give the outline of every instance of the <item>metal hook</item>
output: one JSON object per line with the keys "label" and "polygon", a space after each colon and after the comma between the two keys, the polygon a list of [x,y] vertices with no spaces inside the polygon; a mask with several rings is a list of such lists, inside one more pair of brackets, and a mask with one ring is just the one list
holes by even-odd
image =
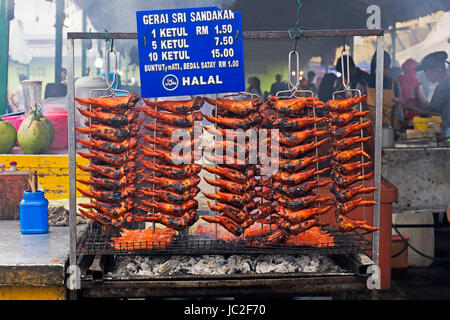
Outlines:
{"label": "metal hook", "polygon": [[[300,65],[299,67],[300,62],[299,61],[299,54],[297,50],[293,50],[295,51],[291,51],[288,56],[288,75],[289,73],[288,81],[289,89],[293,90],[299,86],[299,73]],[[292,57],[295,53],[296,63],[296,68],[295,72],[296,80],[295,86],[292,82]]]}
{"label": "metal hook", "polygon": [[[343,87],[347,90],[349,90],[350,78],[350,67],[349,65],[350,53],[346,50],[345,37],[343,37],[343,49],[341,57],[341,75]],[[346,69],[344,66],[344,55],[346,58]]]}

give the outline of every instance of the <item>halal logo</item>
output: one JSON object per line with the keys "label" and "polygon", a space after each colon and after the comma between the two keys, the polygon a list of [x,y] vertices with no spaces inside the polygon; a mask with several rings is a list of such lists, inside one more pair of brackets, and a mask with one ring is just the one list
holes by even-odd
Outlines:
{"label": "halal logo", "polygon": [[176,89],[178,86],[179,82],[178,78],[174,75],[172,74],[168,74],[170,75],[167,75],[163,78],[162,83],[163,87],[168,91],[172,91]]}

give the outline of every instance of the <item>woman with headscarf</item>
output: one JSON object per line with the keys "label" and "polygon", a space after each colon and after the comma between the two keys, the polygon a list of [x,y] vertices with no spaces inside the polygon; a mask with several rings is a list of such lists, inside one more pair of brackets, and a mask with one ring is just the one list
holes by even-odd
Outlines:
{"label": "woman with headscarf", "polygon": [[412,121],[414,117],[426,112],[418,106],[427,104],[427,102],[420,84],[420,80],[417,78],[415,69],[418,64],[414,59],[410,58],[411,59],[406,60],[402,65],[403,74],[396,78],[400,84],[401,88],[401,96],[402,100],[401,102],[403,106],[404,120],[407,127],[412,126]]}

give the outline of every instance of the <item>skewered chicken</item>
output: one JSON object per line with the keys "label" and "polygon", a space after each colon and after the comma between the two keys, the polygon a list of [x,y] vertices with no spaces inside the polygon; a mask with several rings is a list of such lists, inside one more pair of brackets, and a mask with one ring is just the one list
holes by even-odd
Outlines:
{"label": "skewered chicken", "polygon": [[337,202],[337,211],[335,211],[339,214],[347,214],[354,209],[359,206],[372,206],[376,204],[376,202],[374,201],[364,200],[361,198],[353,200],[342,203]]}
{"label": "skewered chicken", "polygon": [[149,170],[154,171],[163,175],[170,178],[177,179],[185,179],[197,174],[201,171],[201,165],[194,164],[190,165],[189,164],[182,166],[164,165],[152,162],[152,161],[145,160],[141,162],[144,167]]}
{"label": "skewered chicken", "polygon": [[280,159],[279,162],[280,169],[291,173],[296,172],[310,165],[322,162],[330,158],[331,154],[326,156],[320,157],[314,156],[301,158],[299,159]]}
{"label": "skewered chicken", "polygon": [[153,200],[141,200],[141,208],[153,208],[156,212],[160,212],[176,216],[180,216],[187,211],[198,208],[198,202],[195,200],[189,200],[182,204],[178,205],[170,203],[160,202]]}
{"label": "skewered chicken", "polygon": [[186,179],[182,180],[178,180],[166,178],[161,178],[154,176],[156,177],[142,177],[142,181],[160,186],[161,187],[179,194],[183,194],[191,188],[197,186],[201,179],[197,176],[192,176]]}
{"label": "skewered chicken", "polygon": [[331,200],[331,197],[320,197],[317,195],[310,195],[303,197],[296,198],[290,199],[280,194],[276,193],[275,192],[274,199],[282,205],[292,210],[299,210],[304,208],[314,203],[323,203]]}
{"label": "skewered chicken", "polygon": [[182,127],[193,126],[195,121],[201,121],[203,118],[203,114],[200,112],[196,112],[186,115],[179,115],[171,113],[154,111],[154,109],[145,107],[137,108],[140,111],[142,111],[152,118],[155,118],[172,125],[178,127]]}
{"label": "skewered chicken", "polygon": [[333,152],[333,158],[336,162],[341,163],[346,163],[350,161],[355,157],[360,155],[364,155],[366,157],[370,159],[370,156],[364,151],[360,148],[355,149],[343,151],[337,151]]}
{"label": "skewered chicken", "polygon": [[215,123],[226,128],[235,129],[241,129],[246,130],[248,129],[259,122],[260,122],[261,118],[258,114],[254,113],[255,114],[250,114],[248,117],[242,118],[220,117],[222,116],[215,117],[205,114],[204,116],[209,122],[214,123]]}
{"label": "skewered chicken", "polygon": [[355,196],[359,194],[365,194],[374,192],[377,189],[374,187],[365,187],[362,185],[361,185],[348,189],[341,189],[336,186],[334,186],[330,189],[331,191],[335,196],[337,201],[342,203],[346,202],[350,200]]}
{"label": "skewered chicken", "polygon": [[156,101],[154,102],[143,98],[144,103],[149,107],[161,109],[167,111],[171,112],[178,115],[187,115],[188,113],[196,111],[200,109],[204,103],[204,99],[200,97],[196,97],[192,100],[176,101]]}
{"label": "skewered chicken", "polygon": [[197,195],[200,190],[198,187],[194,187],[192,188],[181,195],[167,190],[151,189],[141,189],[140,192],[145,195],[155,197],[169,203],[176,204],[183,203],[193,199]]}
{"label": "skewered chicken", "polygon": [[293,132],[280,132],[279,138],[279,142],[284,145],[291,147],[297,146],[298,145],[304,141],[309,138],[315,137],[319,137],[328,134],[328,131],[324,130],[320,131],[318,131],[316,127],[312,129]]}
{"label": "skewered chicken", "polygon": [[337,140],[332,143],[332,147],[336,150],[343,150],[357,143],[366,142],[371,140],[373,138],[370,136],[366,137],[362,137],[356,136],[354,137],[346,138],[339,140]]}
{"label": "skewered chicken", "polygon": [[104,109],[124,109],[124,110],[128,109],[133,108],[140,98],[137,94],[133,93],[127,96],[113,97],[103,97],[99,98],[91,97],[86,99],[80,98],[75,98],[75,101],[80,104],[88,107],[92,105],[100,107]]}
{"label": "skewered chicken", "polygon": [[273,186],[275,191],[284,195],[289,198],[294,198],[302,196],[306,194],[310,191],[314,189],[314,188],[321,187],[328,185],[331,181],[332,180],[328,179],[321,182],[314,180],[302,183],[303,184],[295,185],[296,186],[285,185],[280,182],[275,182]]}
{"label": "skewered chicken", "polygon": [[156,139],[150,136],[146,135],[144,135],[144,140],[147,142],[161,146],[171,150],[177,146],[180,146],[184,148],[191,148],[193,147],[195,143],[200,144],[201,143],[201,139],[199,138],[186,141],[177,141],[165,138],[160,137],[156,138]]}
{"label": "skewered chicken", "polygon": [[341,113],[332,114],[331,117],[331,124],[334,125],[339,126],[343,126],[347,124],[353,120],[358,117],[364,117],[368,115],[370,111],[367,111],[359,112],[356,110],[352,110],[351,112]]}
{"label": "skewered chicken", "polygon": [[276,118],[272,123],[274,128],[277,128],[284,131],[298,131],[307,126],[308,126],[321,123],[327,121],[326,117],[317,118],[319,117],[306,117],[304,118]]}
{"label": "skewered chicken", "polygon": [[335,112],[341,112],[339,113],[347,112],[354,106],[357,104],[364,103],[367,101],[367,95],[364,95],[360,97],[351,97],[346,99],[340,100],[329,100],[327,103],[327,107],[330,111]]}
{"label": "skewered chicken", "polygon": [[87,218],[94,220],[99,223],[113,229],[117,229],[123,226],[124,222],[124,218],[120,217],[116,219],[114,219],[104,214],[95,211],[89,212],[79,208],[79,212]]}
{"label": "skewered chicken", "polygon": [[89,186],[94,186],[99,188],[103,188],[109,190],[116,190],[120,189],[124,187],[128,184],[133,182],[135,180],[133,179],[129,180],[126,176],[124,176],[119,180],[109,179],[103,178],[99,178],[89,177],[91,178],[87,180],[85,179],[76,179],[76,181]]}
{"label": "skewered chicken", "polygon": [[244,228],[239,225],[231,219],[225,216],[202,216],[201,218],[206,221],[212,223],[217,223],[236,236],[240,236],[243,232]]}
{"label": "skewered chicken", "polygon": [[329,223],[321,222],[316,218],[313,219],[307,220],[298,224],[294,225],[283,219],[278,219],[276,225],[277,223],[277,227],[288,232],[290,234],[296,235],[309,229],[313,227],[320,226],[325,226]]}
{"label": "skewered chicken", "polygon": [[249,213],[248,214],[248,209],[245,207],[241,209],[228,204],[217,201],[215,205],[212,205],[209,201],[208,204],[209,208],[213,211],[221,212],[221,213],[234,221],[239,224],[243,223],[247,218]]}
{"label": "skewered chicken", "polygon": [[370,179],[373,175],[373,172],[369,173],[365,175],[361,175],[357,174],[349,176],[345,176],[340,174],[333,170],[331,175],[332,179],[337,186],[341,188],[345,188],[357,181],[366,180]]}
{"label": "skewered chicken", "polygon": [[243,196],[230,193],[222,192],[218,192],[214,194],[211,194],[203,192],[204,195],[209,199],[215,200],[223,202],[230,204],[239,208],[243,208],[248,202],[248,201],[252,199],[252,196],[248,193],[244,194]]}
{"label": "skewered chicken", "polygon": [[99,125],[93,124],[88,127],[75,127],[76,131],[83,134],[92,134],[112,141],[121,142],[130,137],[131,137],[131,129],[128,127],[115,128],[104,125]]}
{"label": "skewered chicken", "polygon": [[109,178],[117,180],[125,176],[131,179],[133,177],[138,173],[143,171],[143,169],[140,169],[135,172],[136,164],[133,160],[125,163],[119,168],[114,167],[110,166],[96,165],[91,163],[90,166],[84,166],[77,164],[75,165],[81,170],[87,172],[91,172],[102,175]]}
{"label": "skewered chicken", "polygon": [[223,167],[228,167],[237,170],[246,170],[249,166],[249,157],[247,156],[243,159],[237,155],[233,157],[225,155],[221,156],[211,156],[206,153],[205,152],[204,156],[207,160],[215,164],[217,164]]}
{"label": "skewered chicken", "polygon": [[254,170],[250,169],[245,173],[239,171],[235,169],[220,167],[219,166],[215,168],[211,167],[204,167],[205,170],[213,174],[215,174],[219,175],[223,177],[239,183],[244,183],[250,178],[254,176]]}
{"label": "skewered chicken", "polygon": [[122,114],[117,114],[108,112],[98,111],[94,110],[90,111],[77,107],[78,111],[84,116],[101,123],[110,126],[114,127],[118,127],[125,126],[131,123],[139,117],[139,113],[135,111],[126,111]]}
{"label": "skewered chicken", "polygon": [[114,249],[121,250],[126,250],[159,249],[164,249],[170,246],[175,237],[176,233],[173,229],[169,228],[160,228],[156,227],[154,232],[153,228],[145,229],[130,230],[126,229],[122,229],[120,237],[113,237],[113,242],[111,245]]}
{"label": "skewered chicken", "polygon": [[117,204],[113,204],[99,201],[93,201],[90,203],[79,203],[79,207],[80,206],[86,209],[95,209],[100,212],[110,217],[111,218],[116,219],[122,216],[127,212],[131,211],[134,207],[133,202],[130,198],[127,198]]}
{"label": "skewered chicken", "polygon": [[188,212],[184,212],[181,216],[177,216],[160,213],[156,213],[147,215],[138,214],[133,216],[133,222],[156,222],[178,231],[181,231],[186,228],[193,214],[192,211],[196,212],[193,210]]}
{"label": "skewered chicken", "polygon": [[325,168],[321,170],[316,170],[316,168],[312,168],[312,169],[295,173],[290,174],[282,172],[277,172],[273,177],[275,181],[278,181],[283,183],[292,185],[299,184],[306,180],[307,180],[312,177],[315,176],[319,175],[331,169],[329,168]]}
{"label": "skewered chicken", "polygon": [[316,148],[322,145],[328,141],[328,139],[324,139],[317,142],[312,142],[308,144],[295,146],[296,147],[286,147],[280,146],[279,151],[279,153],[282,157],[292,159],[297,158],[303,154]]}
{"label": "skewered chicken", "polygon": [[345,232],[353,231],[354,230],[359,228],[364,230],[371,231],[371,232],[379,230],[380,229],[369,225],[368,225],[366,221],[357,220],[351,219],[342,215],[337,215],[337,220],[340,231]]}
{"label": "skewered chicken", "polygon": [[330,131],[332,135],[336,138],[340,138],[338,139],[344,138],[355,132],[367,127],[371,125],[371,121],[370,120],[363,123],[357,123],[348,125],[344,127],[332,126],[330,126]]}
{"label": "skewered chicken", "polygon": [[129,151],[137,146],[138,142],[137,138],[132,138],[125,140],[121,142],[114,142],[91,138],[90,141],[79,139],[75,140],[83,146],[89,148],[93,148],[97,150],[103,151],[114,154],[120,155],[124,153]]}
{"label": "skewered chicken", "polygon": [[348,163],[340,163],[334,162],[333,165],[333,169],[338,172],[342,174],[349,174],[355,170],[364,168],[365,169],[369,168],[374,164],[371,162],[367,162],[363,163],[360,161],[356,162]]}
{"label": "skewered chicken", "polygon": [[260,238],[255,238],[247,242],[247,245],[250,246],[262,248],[270,246],[272,244],[276,244],[282,242],[287,238],[288,234],[288,232],[284,230],[280,229],[267,236]]}
{"label": "skewered chicken", "polygon": [[322,108],[326,105],[316,98],[308,97],[302,97],[290,99],[279,99],[275,96],[271,96],[267,101],[261,108],[261,111],[265,110],[269,108],[273,110],[284,114],[295,115],[303,114],[305,108],[308,107]]}
{"label": "skewered chicken", "polygon": [[192,154],[190,153],[181,155],[172,155],[171,151],[170,153],[166,151],[155,149],[156,150],[148,148],[150,147],[143,146],[141,149],[142,154],[149,157],[156,157],[162,159],[170,164],[187,164],[192,163]]}
{"label": "skewered chicken", "polygon": [[95,159],[103,161],[107,163],[108,164],[115,166],[120,166],[127,162],[138,159],[138,150],[134,150],[129,153],[123,155],[119,155],[113,154],[108,153],[95,150],[91,150],[91,152],[90,153],[78,152],[78,154],[84,158],[91,159]]}
{"label": "skewered chicken", "polygon": [[262,102],[260,99],[255,98],[251,100],[245,101],[241,101],[222,99],[220,98],[216,99],[204,98],[207,102],[218,107],[218,109],[225,110],[229,112],[238,117],[245,117],[254,112],[258,109]]}
{"label": "skewered chicken", "polygon": [[102,191],[90,190],[90,191],[77,188],[78,191],[85,196],[91,198],[93,198],[99,201],[111,203],[118,203],[122,201],[129,196],[130,196],[134,194],[136,190],[134,187],[128,186],[123,189],[124,190],[118,191]]}
{"label": "skewered chicken", "polygon": [[287,209],[279,205],[276,209],[279,216],[285,219],[292,225],[296,225],[318,215],[323,214],[329,211],[332,207],[333,206],[328,206],[321,208],[312,208],[300,210],[295,211]]}
{"label": "skewered chicken", "polygon": [[142,127],[144,128],[153,131],[161,132],[168,136],[169,137],[171,137],[178,132],[184,132],[188,133],[192,135],[194,131],[194,127],[186,127],[182,128],[175,126],[167,124],[159,123],[155,124],[147,124]]}

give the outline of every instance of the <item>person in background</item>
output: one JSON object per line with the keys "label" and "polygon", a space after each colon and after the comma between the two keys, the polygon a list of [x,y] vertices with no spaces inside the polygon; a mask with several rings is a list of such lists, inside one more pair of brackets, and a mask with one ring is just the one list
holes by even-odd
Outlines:
{"label": "person in background", "polygon": [[335,83],[338,78],[337,77],[334,73],[329,73],[325,74],[318,89],[318,97],[320,101],[327,102],[327,101],[332,99],[333,94],[335,86]]}
{"label": "person in background", "polygon": [[275,96],[277,92],[281,91],[288,90],[288,87],[287,82],[283,81],[280,80],[282,80],[282,76],[279,74],[278,73],[275,77],[275,82],[271,84],[270,95]]}
{"label": "person in background", "polygon": [[399,82],[401,89],[401,100],[397,101],[402,105],[404,118],[404,128],[412,127],[412,121],[415,116],[419,116],[421,114],[425,114],[428,112],[420,108],[421,105],[426,105],[427,101],[424,95],[422,87],[420,84],[420,80],[417,78],[415,68],[419,64],[414,59],[410,58],[403,63],[402,66],[403,73],[395,79]]}
{"label": "person in background", "polygon": [[316,94],[316,87],[314,83],[314,80],[316,75],[314,71],[309,71],[307,74],[307,78],[305,84],[301,87],[305,90],[309,90]]}
{"label": "person in background", "polygon": [[66,84],[67,82],[67,70],[66,68],[62,68],[61,71],[61,83]]}
{"label": "person in background", "polygon": [[445,64],[450,62],[447,61],[448,55],[445,51],[437,51],[439,52],[434,52],[424,57],[420,64],[415,69],[415,71],[419,71],[423,70],[427,78],[430,82],[438,84],[435,89],[433,95],[429,104],[422,106],[424,109],[428,110],[430,115],[435,115],[439,114],[442,118],[440,138],[438,140],[440,145],[444,145],[448,134],[448,129],[450,126],[450,78],[446,70]]}
{"label": "person in background", "polygon": [[[386,126],[390,126],[395,129],[400,129],[400,124],[403,120],[403,113],[401,107],[397,102],[399,98],[401,98],[400,84],[395,80],[391,78],[389,73],[390,69],[391,59],[389,52],[384,51],[383,90],[383,112],[382,123]],[[365,108],[370,111],[368,118],[372,120],[372,124],[375,125],[375,102],[376,92],[375,88],[376,80],[376,52],[371,59],[371,73],[368,81],[365,81],[365,87],[360,88],[362,92],[368,95]]]}
{"label": "person in background", "polygon": [[402,68],[396,67],[392,67],[390,71],[390,74],[391,78],[396,79],[402,74]]}
{"label": "person in background", "polygon": [[259,99],[263,100],[264,97],[263,97],[260,86],[260,79],[257,77],[251,77],[248,79],[249,87],[247,88],[247,92],[250,93],[258,95]]}
{"label": "person in background", "polygon": [[[357,67],[356,66],[352,57],[350,55],[348,58],[349,62],[349,66],[350,82],[348,85],[350,89],[360,89],[365,88],[366,81],[367,83],[370,77],[369,74]],[[337,61],[335,66],[335,70],[341,74],[337,79],[335,85],[335,91],[339,91],[344,89],[342,82],[343,67],[345,72],[344,73],[346,77],[347,73],[347,55],[342,55],[344,56],[339,57]],[[341,98],[345,98],[351,95],[347,93],[347,94],[340,95]],[[346,84],[348,82],[346,78],[344,78]],[[343,58],[343,64],[342,66],[341,58]]]}
{"label": "person in background", "polygon": [[[18,85],[12,92],[9,98],[9,103],[11,107],[11,110],[14,114],[14,112],[18,112],[25,111],[25,104],[23,88],[21,84]],[[23,74],[19,74],[19,80],[20,82],[24,81],[28,79],[26,75]]]}

